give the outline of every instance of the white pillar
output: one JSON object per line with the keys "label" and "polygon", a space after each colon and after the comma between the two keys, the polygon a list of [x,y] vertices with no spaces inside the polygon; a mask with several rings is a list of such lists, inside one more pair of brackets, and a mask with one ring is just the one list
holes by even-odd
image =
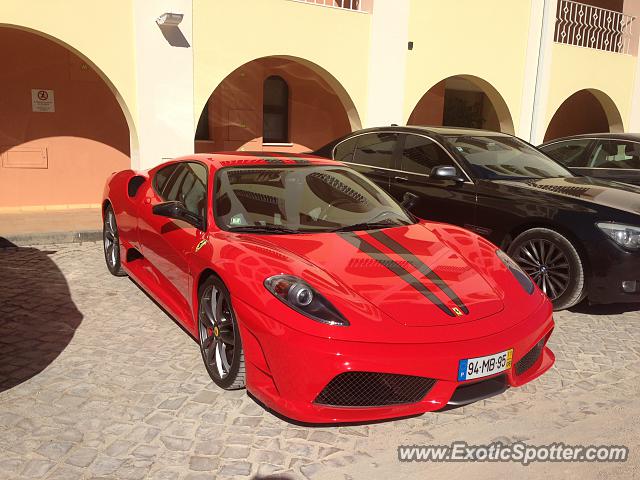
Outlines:
{"label": "white pillar", "polygon": [[531,0],[531,9],[528,44],[526,54],[525,79],[523,91],[521,115],[517,135],[535,145],[542,143],[546,129],[546,120],[550,81],[553,41],[558,0]]}
{"label": "white pillar", "polygon": [[367,107],[366,117],[363,126],[368,127],[381,126],[393,124],[402,124],[404,120],[404,109],[406,66],[409,36],[409,0],[375,0],[373,7],[369,56]]}
{"label": "white pillar", "polygon": [[640,131],[640,60],[636,58],[636,66],[632,100],[630,116],[629,120],[626,125],[626,132],[639,133]]}
{"label": "white pillar", "polygon": [[639,39],[640,23],[640,2],[627,0],[624,3],[624,13],[635,16],[636,18],[632,25],[631,30],[633,33],[632,43],[630,53],[636,56],[636,65],[631,108],[630,117],[625,123],[626,131],[636,133],[640,132],[640,45]]}
{"label": "white pillar", "polygon": [[[192,21],[192,0],[137,0],[133,3],[134,15],[136,63],[138,135],[140,168],[149,168],[160,163],[164,160],[194,152],[193,70]],[[183,18],[178,25],[169,25],[159,26],[156,22],[157,18],[166,13],[182,14]]]}

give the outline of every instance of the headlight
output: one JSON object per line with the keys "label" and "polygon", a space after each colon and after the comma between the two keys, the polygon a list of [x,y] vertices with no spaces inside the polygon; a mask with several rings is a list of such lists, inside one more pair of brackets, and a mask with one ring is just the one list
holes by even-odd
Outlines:
{"label": "headlight", "polygon": [[596,223],[597,227],[618,244],[624,248],[631,250],[640,250],[640,227],[626,225],[613,223]]}
{"label": "headlight", "polygon": [[349,322],[343,317],[333,305],[303,280],[297,277],[290,275],[276,275],[266,279],[264,282],[265,287],[277,298],[291,308],[313,320],[330,325],[339,326],[348,326]]}
{"label": "headlight", "polygon": [[526,272],[510,257],[506,253],[501,250],[497,250],[496,253],[498,257],[502,262],[511,272],[528,294],[532,294],[534,291],[534,283]]}

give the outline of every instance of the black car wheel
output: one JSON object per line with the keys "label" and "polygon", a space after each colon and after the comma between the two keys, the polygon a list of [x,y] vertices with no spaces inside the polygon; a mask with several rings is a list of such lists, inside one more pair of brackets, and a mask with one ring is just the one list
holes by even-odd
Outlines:
{"label": "black car wheel", "polygon": [[219,387],[229,390],[239,389],[245,387],[245,365],[242,344],[234,311],[232,307],[230,295],[227,288],[219,278],[211,275],[201,286],[199,292],[199,307],[198,324],[200,348],[205,366],[211,378]]}
{"label": "black car wheel", "polygon": [[584,269],[580,256],[575,248],[567,238],[553,230],[545,228],[533,228],[522,233],[513,241],[508,250],[508,254],[527,272],[540,288],[551,300],[555,310],[567,309],[581,301],[584,297],[585,287]]}
{"label": "black car wheel", "polygon": [[115,214],[110,204],[105,210],[104,214],[103,229],[103,242],[105,259],[109,272],[115,276],[127,276],[121,265],[119,237]]}

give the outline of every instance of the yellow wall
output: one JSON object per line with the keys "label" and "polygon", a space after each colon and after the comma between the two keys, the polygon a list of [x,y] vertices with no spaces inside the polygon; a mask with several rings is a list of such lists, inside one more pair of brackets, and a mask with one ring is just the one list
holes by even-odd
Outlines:
{"label": "yellow wall", "polygon": [[550,86],[545,118],[545,125],[549,125],[552,117],[563,102],[573,94],[582,89],[593,89],[603,91],[613,102],[619,110],[625,129],[629,123],[637,58],[630,55],[625,55],[561,44],[553,44]]}
{"label": "yellow wall", "polygon": [[136,92],[132,0],[111,0],[107,2],[98,2],[81,0],[2,0],[0,7],[0,27],[13,26],[42,33],[53,40],[65,44],[98,69],[100,75],[114,91],[129,123],[132,138],[135,142]]}
{"label": "yellow wall", "polygon": [[287,56],[303,58],[318,65],[332,75],[344,88],[355,106],[361,120],[365,118],[366,94],[369,48],[370,15],[361,13],[284,0],[242,0],[242,7],[236,2],[225,0],[194,0],[193,12],[194,62],[194,109],[196,122],[208,98],[224,78],[237,68],[252,60],[267,56]]}
{"label": "yellow wall", "polygon": [[[193,125],[197,123],[202,108],[213,91],[228,74],[249,61],[266,56],[286,56],[304,59],[320,67],[333,76],[339,93],[350,99],[361,123],[366,117],[371,21],[371,15],[286,0],[193,0],[193,28],[192,47],[194,68]],[[406,51],[407,59],[404,104],[404,117],[406,121],[423,94],[443,79],[456,75],[468,75],[481,78],[493,86],[506,102],[516,131],[521,113],[531,0],[410,0],[409,40],[414,42],[414,51]],[[132,131],[132,156],[135,157],[138,120],[134,13],[133,0],[113,0],[105,2],[78,0],[2,0],[0,24],[34,30],[69,46],[94,65],[116,94]],[[545,113],[546,125],[562,102],[579,89],[590,88],[604,91],[617,106],[626,126],[630,118],[636,57],[554,44],[549,94]]]}
{"label": "yellow wall", "polygon": [[427,0],[411,0],[409,39],[414,42],[414,50],[408,52],[405,105],[405,119],[407,119],[422,96],[433,86],[445,78],[456,75],[472,75],[485,80],[498,90],[506,103],[517,132],[521,107],[529,26],[530,2],[523,0],[461,0],[451,1]]}

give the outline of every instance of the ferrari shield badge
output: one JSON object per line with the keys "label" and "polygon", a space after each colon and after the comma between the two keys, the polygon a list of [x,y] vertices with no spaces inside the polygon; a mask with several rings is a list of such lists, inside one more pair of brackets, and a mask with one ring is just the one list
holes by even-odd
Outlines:
{"label": "ferrari shield badge", "polygon": [[200,241],[196,247],[195,250],[196,253],[207,244],[207,240],[204,239]]}

